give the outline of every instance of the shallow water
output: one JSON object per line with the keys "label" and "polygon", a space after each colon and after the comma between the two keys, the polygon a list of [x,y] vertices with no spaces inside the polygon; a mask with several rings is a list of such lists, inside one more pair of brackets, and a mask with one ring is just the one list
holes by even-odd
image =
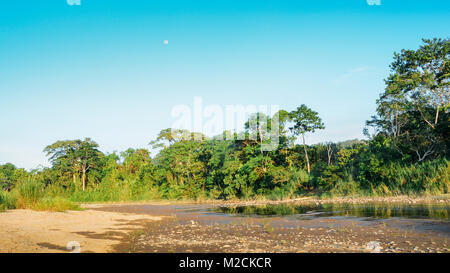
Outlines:
{"label": "shallow water", "polygon": [[369,226],[381,224],[386,224],[388,228],[397,228],[411,232],[431,232],[436,235],[450,238],[450,205],[415,205],[375,203],[369,204],[335,204],[313,205],[285,204],[252,206],[220,207],[202,204],[163,205],[151,204],[137,204],[114,206],[104,206],[96,210],[130,213],[147,214],[154,216],[174,216],[174,218],[168,218],[169,223],[190,223],[194,221],[208,226],[225,225],[247,224],[251,226],[256,225],[264,226],[268,223],[274,227],[293,228],[301,227],[316,228],[342,227],[348,225]]}
{"label": "shallow water", "polygon": [[221,213],[229,215],[264,216],[292,216],[301,219],[313,219],[323,217],[353,217],[373,219],[401,218],[416,219],[429,219],[450,221],[450,206],[440,205],[428,205],[424,204],[420,205],[379,204],[333,204],[311,205],[279,204],[277,205],[249,206],[225,207],[221,207],[215,210],[217,213]]}

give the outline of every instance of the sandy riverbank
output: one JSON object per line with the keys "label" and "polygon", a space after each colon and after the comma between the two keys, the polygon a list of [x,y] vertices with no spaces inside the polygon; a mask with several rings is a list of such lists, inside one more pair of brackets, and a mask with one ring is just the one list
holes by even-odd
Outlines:
{"label": "sandy riverbank", "polygon": [[127,213],[107,212],[91,210],[88,209],[83,211],[51,212],[47,212],[27,210],[11,210],[0,213],[0,252],[70,252],[67,248],[67,244],[72,241],[79,242],[81,252],[110,252],[113,245],[125,240],[126,241],[129,233],[152,221],[160,220],[160,217]]}

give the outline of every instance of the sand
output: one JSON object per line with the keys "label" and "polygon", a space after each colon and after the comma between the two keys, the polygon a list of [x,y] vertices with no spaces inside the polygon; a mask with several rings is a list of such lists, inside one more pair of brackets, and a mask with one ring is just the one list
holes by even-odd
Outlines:
{"label": "sand", "polygon": [[[87,209],[82,211],[52,212],[25,210],[12,210],[0,213],[0,252],[41,253],[52,252],[64,252],[66,253],[74,251],[85,252],[112,252],[112,246],[128,238],[148,222],[160,220],[162,218],[153,216],[141,214],[108,212]],[[68,244],[72,246],[68,250]]]}

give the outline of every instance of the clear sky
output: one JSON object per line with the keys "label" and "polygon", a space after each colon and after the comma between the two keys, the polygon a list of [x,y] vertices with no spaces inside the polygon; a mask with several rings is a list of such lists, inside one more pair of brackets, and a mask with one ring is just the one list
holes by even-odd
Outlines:
{"label": "clear sky", "polygon": [[237,104],[276,104],[288,111],[303,103],[319,112],[327,128],[308,137],[308,143],[362,138],[363,123],[375,113],[375,102],[384,87],[383,79],[387,76],[394,51],[418,48],[422,38],[448,37],[450,28],[450,0],[381,0],[381,5],[368,5],[367,0],[295,0],[157,0],[81,0],[81,5],[68,5],[66,0],[3,0],[0,5],[0,164],[10,162],[20,167],[30,168],[48,164],[42,148],[58,140],[92,137],[104,152],[121,151],[129,147],[150,148],[147,144],[161,129],[169,127],[174,121],[170,111],[177,103],[192,106],[194,96],[202,96],[204,104],[232,105]]}

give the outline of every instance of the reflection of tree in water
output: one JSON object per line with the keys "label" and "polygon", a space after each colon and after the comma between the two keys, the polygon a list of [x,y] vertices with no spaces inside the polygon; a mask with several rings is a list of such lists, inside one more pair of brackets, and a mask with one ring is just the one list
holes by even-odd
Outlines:
{"label": "reflection of tree in water", "polygon": [[235,214],[267,216],[302,215],[318,217],[335,216],[362,217],[383,218],[397,217],[412,218],[427,218],[449,220],[450,207],[443,205],[431,205],[427,204],[415,205],[389,204],[377,204],[334,204],[312,205],[291,205],[287,204],[252,206],[222,207],[217,210],[220,212],[230,214]]}

